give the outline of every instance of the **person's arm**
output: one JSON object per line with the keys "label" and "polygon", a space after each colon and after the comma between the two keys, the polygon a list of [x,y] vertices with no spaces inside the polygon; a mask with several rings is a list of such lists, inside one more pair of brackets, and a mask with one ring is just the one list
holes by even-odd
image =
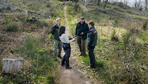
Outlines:
{"label": "person's arm", "polygon": [[97,32],[95,28],[93,32],[92,31],[93,35],[92,40],[93,38],[92,46],[96,46],[97,42]]}
{"label": "person's arm", "polygon": [[89,27],[87,23],[86,26],[84,34],[87,34],[89,31]]}
{"label": "person's arm", "polygon": [[98,35],[97,31],[95,35],[96,44],[97,46],[98,40]]}
{"label": "person's arm", "polygon": [[70,42],[69,38],[67,34],[65,34],[65,40],[67,43],[71,43]]}
{"label": "person's arm", "polygon": [[49,33],[50,33],[54,34],[55,30],[55,24],[52,28],[51,26],[51,29]]}
{"label": "person's arm", "polygon": [[66,42],[66,43],[70,43],[76,40],[75,39],[75,38],[70,39],[68,35],[66,34],[65,33],[64,38]]}
{"label": "person's arm", "polygon": [[76,37],[75,37],[71,39],[70,42],[70,43],[75,41],[76,39]]}
{"label": "person's arm", "polygon": [[89,33],[88,36],[88,46],[91,46],[92,42],[92,33]]}

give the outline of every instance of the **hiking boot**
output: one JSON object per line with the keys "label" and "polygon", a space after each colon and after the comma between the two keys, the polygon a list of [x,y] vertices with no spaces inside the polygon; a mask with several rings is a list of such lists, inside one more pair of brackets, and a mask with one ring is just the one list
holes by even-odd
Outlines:
{"label": "hiking boot", "polygon": [[72,69],[72,67],[66,67],[66,69]]}
{"label": "hiking boot", "polygon": [[90,68],[94,69],[95,68],[97,67],[95,66],[90,66]]}

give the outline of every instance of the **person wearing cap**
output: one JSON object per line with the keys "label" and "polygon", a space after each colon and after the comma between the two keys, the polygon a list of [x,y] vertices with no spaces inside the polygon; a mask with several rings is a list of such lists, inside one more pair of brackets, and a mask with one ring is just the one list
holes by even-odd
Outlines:
{"label": "person wearing cap", "polygon": [[94,25],[95,25],[93,21],[89,21],[89,26],[88,39],[88,51],[90,62],[90,66],[91,68],[95,68],[96,66],[96,62],[94,52],[95,47],[97,44],[97,32]]}
{"label": "person wearing cap", "polygon": [[62,44],[59,38],[59,31],[61,23],[61,18],[57,18],[56,21],[55,25],[52,27],[50,32],[53,36],[54,42],[54,55],[60,57],[58,58],[62,58],[61,55],[62,48]]}
{"label": "person wearing cap", "polygon": [[86,23],[84,18],[82,17],[81,16],[80,22],[78,22],[76,26],[76,30],[75,34],[77,38],[77,42],[79,47],[80,53],[81,53],[80,56],[85,56],[86,54],[86,46],[85,48],[86,44],[87,34],[89,30],[88,24]]}

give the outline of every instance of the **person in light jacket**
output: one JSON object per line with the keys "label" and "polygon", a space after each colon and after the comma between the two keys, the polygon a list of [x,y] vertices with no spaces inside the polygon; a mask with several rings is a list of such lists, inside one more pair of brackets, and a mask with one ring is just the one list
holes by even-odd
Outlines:
{"label": "person in light jacket", "polygon": [[65,26],[61,26],[59,36],[61,37],[59,37],[63,45],[63,49],[65,53],[63,59],[62,57],[61,66],[65,66],[66,69],[71,69],[70,65],[69,64],[69,60],[71,53],[71,48],[70,44],[73,40],[74,42],[74,39],[70,39],[68,35],[65,33],[66,29]]}

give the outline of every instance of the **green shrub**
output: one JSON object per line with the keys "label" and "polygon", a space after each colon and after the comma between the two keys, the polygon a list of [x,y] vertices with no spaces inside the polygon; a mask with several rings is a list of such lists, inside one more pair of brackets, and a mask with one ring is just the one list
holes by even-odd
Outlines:
{"label": "green shrub", "polygon": [[35,16],[33,17],[28,17],[26,20],[27,23],[34,24],[38,22],[38,20]]}
{"label": "green shrub", "polygon": [[138,66],[134,64],[134,65],[128,67],[130,68],[124,67],[123,70],[120,71],[117,77],[118,77],[118,80],[123,82],[127,84],[145,84],[144,80],[142,76],[142,72],[141,71],[139,66],[138,68]]}
{"label": "green shrub", "polygon": [[114,27],[118,27],[120,22],[119,23],[119,18],[117,19],[115,19],[113,25]]}
{"label": "green shrub", "polygon": [[[27,79],[32,83],[39,84],[41,83],[48,84],[49,81],[50,83],[54,84],[57,76],[58,76],[57,63],[56,59],[52,57],[50,53],[51,53],[49,49],[45,47],[44,46],[45,43],[39,38],[41,37],[33,37],[33,36],[29,34],[29,36],[27,36],[24,42],[21,47],[15,50],[15,52],[16,52],[22,56],[25,60],[25,61],[29,62],[30,65],[25,65],[21,73],[25,73],[23,74],[18,75],[20,74],[18,74],[17,81],[16,79],[15,81],[10,79],[8,80],[14,83],[17,84],[19,83],[17,82],[21,83]],[[54,74],[56,73],[57,75],[55,76]],[[2,78],[5,80],[6,80],[6,78]],[[24,77],[26,78],[23,78]]]}
{"label": "green shrub", "polygon": [[18,24],[13,22],[8,24],[7,23],[5,31],[8,32],[18,32],[19,31]]}
{"label": "green shrub", "polygon": [[45,27],[43,26],[48,27],[52,25],[53,24],[49,24],[47,21],[43,20],[39,20],[37,24],[37,26],[41,27]]}
{"label": "green shrub", "polygon": [[[105,62],[96,58],[96,68],[98,69],[106,67],[105,66]],[[81,57],[81,59],[85,65],[89,66],[90,64],[90,62],[89,57]]]}
{"label": "green shrub", "polygon": [[144,29],[142,30],[148,30],[148,21],[147,19],[144,23],[142,28]]}
{"label": "green shrub", "polygon": [[139,35],[139,37],[144,43],[148,43],[148,30],[147,30],[143,32]]}
{"label": "green shrub", "polygon": [[123,64],[123,66],[120,71],[118,77],[120,77],[119,81],[123,81],[128,84],[144,84],[143,73],[140,69],[141,66],[136,62],[140,59],[138,58],[141,57],[141,50],[139,49],[142,49],[142,46],[136,42],[136,35],[131,31],[129,32],[128,33],[124,35],[123,42],[124,48],[121,52],[121,49],[119,53],[121,58],[122,59],[120,59]]}
{"label": "green shrub", "polygon": [[118,42],[119,40],[118,36],[116,35],[116,31],[114,29],[111,36],[111,41],[113,41]]}
{"label": "green shrub", "polygon": [[126,33],[123,37],[123,41],[124,47],[125,49],[128,45],[130,41],[130,37],[132,36],[131,32]]}

